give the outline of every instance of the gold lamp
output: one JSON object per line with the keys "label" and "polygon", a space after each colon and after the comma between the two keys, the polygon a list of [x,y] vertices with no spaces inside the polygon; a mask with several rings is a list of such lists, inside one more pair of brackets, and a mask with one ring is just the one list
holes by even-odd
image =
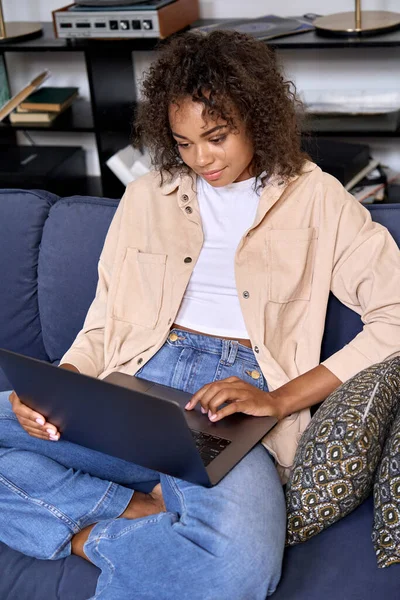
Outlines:
{"label": "gold lamp", "polygon": [[4,19],[4,15],[2,7],[2,1],[0,0],[0,45],[2,42],[19,41],[39,37],[42,33],[42,27],[40,23],[22,22],[13,22],[5,23]]}
{"label": "gold lamp", "polygon": [[313,23],[316,28],[317,33],[332,35],[369,35],[382,33],[390,31],[400,27],[400,13],[396,13],[387,11],[362,11],[361,6],[361,0],[355,0],[355,12],[344,12],[317,18]]}

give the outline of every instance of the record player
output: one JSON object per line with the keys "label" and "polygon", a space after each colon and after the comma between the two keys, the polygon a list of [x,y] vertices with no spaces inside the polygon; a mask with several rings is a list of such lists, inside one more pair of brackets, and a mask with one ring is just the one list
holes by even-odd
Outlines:
{"label": "record player", "polygon": [[164,38],[187,27],[199,18],[199,0],[77,0],[75,3],[53,11],[53,19],[56,36],[60,38],[117,39],[146,38]]}

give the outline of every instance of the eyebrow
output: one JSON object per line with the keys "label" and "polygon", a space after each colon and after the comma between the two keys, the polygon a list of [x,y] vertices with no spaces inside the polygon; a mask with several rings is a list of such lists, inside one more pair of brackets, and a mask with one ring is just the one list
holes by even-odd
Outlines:
{"label": "eyebrow", "polygon": [[[203,133],[202,133],[200,137],[205,137],[210,134],[227,126],[225,125],[219,125],[221,126],[217,126]],[[187,140],[188,138],[184,136],[179,134],[172,131],[173,136]]]}

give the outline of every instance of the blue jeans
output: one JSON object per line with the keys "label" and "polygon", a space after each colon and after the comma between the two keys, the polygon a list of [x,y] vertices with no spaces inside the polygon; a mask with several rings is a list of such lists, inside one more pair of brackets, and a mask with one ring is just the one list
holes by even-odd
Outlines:
{"label": "blue jeans", "polygon": [[[204,488],[68,442],[61,439],[57,442],[40,440],[29,436],[18,423],[8,401],[9,391],[0,394],[0,540],[16,550],[40,559],[59,559],[70,554],[72,536],[86,526],[95,523],[84,548],[86,555],[101,570],[94,598],[101,600],[263,600],[274,591],[279,581],[284,547],[286,520],[284,496],[275,466],[268,452],[260,443],[214,488]],[[267,387],[252,350],[236,342],[174,330],[161,349],[136,375],[193,393],[207,383],[235,375],[267,391]],[[117,518],[126,508],[135,490],[149,491],[160,481],[167,512],[132,520]]]}

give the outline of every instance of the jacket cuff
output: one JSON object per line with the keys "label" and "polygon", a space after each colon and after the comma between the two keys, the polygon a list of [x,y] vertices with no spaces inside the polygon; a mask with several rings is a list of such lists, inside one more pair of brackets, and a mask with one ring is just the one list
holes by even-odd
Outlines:
{"label": "jacket cuff", "polygon": [[77,368],[81,374],[84,374],[93,377],[97,378],[98,374],[97,369],[95,364],[86,354],[80,353],[75,350],[67,351],[61,359],[60,364],[66,363],[71,364]]}
{"label": "jacket cuff", "polygon": [[361,371],[373,364],[371,360],[356,349],[350,345],[346,345],[346,346],[321,363],[323,365],[333,373],[343,383]]}

